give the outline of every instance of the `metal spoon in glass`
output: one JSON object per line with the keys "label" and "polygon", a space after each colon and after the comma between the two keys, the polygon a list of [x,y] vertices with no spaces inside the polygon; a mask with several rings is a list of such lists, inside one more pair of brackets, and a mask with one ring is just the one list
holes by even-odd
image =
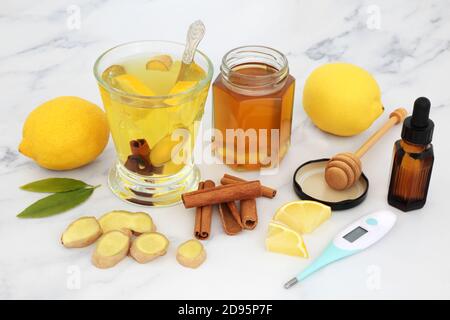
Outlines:
{"label": "metal spoon in glass", "polygon": [[186,46],[182,58],[182,62],[181,66],[180,71],[177,78],[177,82],[185,80],[189,69],[193,61],[196,50],[205,33],[205,26],[201,20],[197,20],[191,24],[188,30],[186,41]]}

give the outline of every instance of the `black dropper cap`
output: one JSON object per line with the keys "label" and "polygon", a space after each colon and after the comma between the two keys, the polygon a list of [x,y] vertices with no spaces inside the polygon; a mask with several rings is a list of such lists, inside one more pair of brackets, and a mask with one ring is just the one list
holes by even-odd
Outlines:
{"label": "black dropper cap", "polygon": [[424,145],[431,144],[434,126],[433,120],[429,119],[429,115],[431,104],[429,100],[425,97],[421,97],[416,99],[414,103],[413,113],[412,116],[407,117],[404,121],[401,135],[402,139],[413,144]]}

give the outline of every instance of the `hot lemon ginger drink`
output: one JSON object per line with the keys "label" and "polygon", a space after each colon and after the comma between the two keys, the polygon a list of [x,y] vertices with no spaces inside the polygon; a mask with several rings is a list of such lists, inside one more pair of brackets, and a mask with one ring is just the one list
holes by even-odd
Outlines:
{"label": "hot lemon ginger drink", "polygon": [[[181,60],[173,61],[171,55],[160,55],[154,56],[140,55],[122,60],[107,68],[103,73],[103,79],[117,90],[117,95],[108,93],[101,85],[100,88],[112,135],[120,161],[131,171],[144,175],[171,175],[181,170],[188,161],[192,153],[196,129],[202,116],[207,87],[200,92],[192,90],[206,75],[205,71],[195,63],[191,65],[185,78],[181,81],[176,81],[181,67]],[[121,98],[121,92],[131,95],[133,98]],[[144,97],[156,97],[149,101]]]}
{"label": "hot lemon ginger drink", "polygon": [[109,186],[117,196],[129,202],[152,206],[166,206],[179,203],[181,194],[196,188],[200,178],[200,172],[193,160],[194,143],[203,112],[213,71],[212,63],[205,54],[197,50],[189,51],[191,57],[188,62],[185,56],[186,46],[180,43],[165,41],[139,41],[120,45],[104,52],[97,60],[94,66],[94,73],[98,83],[108,123],[117,154],[117,159],[108,176]]}

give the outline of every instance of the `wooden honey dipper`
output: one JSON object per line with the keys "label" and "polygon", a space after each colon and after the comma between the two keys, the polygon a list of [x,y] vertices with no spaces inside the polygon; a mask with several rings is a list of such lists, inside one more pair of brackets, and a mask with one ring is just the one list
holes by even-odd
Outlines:
{"label": "wooden honey dipper", "polygon": [[407,114],[407,110],[403,108],[398,108],[391,113],[387,122],[377,131],[354,153],[349,152],[336,154],[328,162],[325,171],[325,180],[330,187],[336,190],[344,190],[350,188],[359,178],[362,172],[362,165],[360,159],[384,134],[397,124],[402,123]]}

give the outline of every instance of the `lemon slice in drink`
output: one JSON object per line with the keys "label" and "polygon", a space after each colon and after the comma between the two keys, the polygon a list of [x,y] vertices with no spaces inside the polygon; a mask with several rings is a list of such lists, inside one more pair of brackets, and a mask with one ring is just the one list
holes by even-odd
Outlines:
{"label": "lemon slice in drink", "polygon": [[114,77],[115,86],[125,92],[138,95],[149,96],[153,96],[156,94],[152,90],[136,77],[132,75],[128,74],[122,74]]}
{"label": "lemon slice in drink", "polygon": [[[169,93],[169,95],[173,95],[181,93],[193,87],[197,84],[197,81],[178,81],[172,88]],[[174,106],[179,104],[183,101],[184,97],[182,96],[180,97],[175,97],[164,100],[165,103],[169,105]]]}
{"label": "lemon slice in drink", "polygon": [[191,63],[187,71],[186,75],[186,79],[192,81],[199,81],[206,77],[206,73],[205,72],[200,66],[195,63]]}
{"label": "lemon slice in drink", "polygon": [[331,216],[331,208],[321,203],[314,201],[296,201],[288,203],[279,208],[273,218],[274,221],[280,222],[291,228],[301,234],[310,233],[313,231]]}
{"label": "lemon slice in drink", "polygon": [[307,258],[309,257],[306,247],[300,234],[288,227],[282,224],[275,222],[270,222],[269,227],[268,234],[266,238],[266,249],[272,252],[284,254],[292,256],[297,256]]}

